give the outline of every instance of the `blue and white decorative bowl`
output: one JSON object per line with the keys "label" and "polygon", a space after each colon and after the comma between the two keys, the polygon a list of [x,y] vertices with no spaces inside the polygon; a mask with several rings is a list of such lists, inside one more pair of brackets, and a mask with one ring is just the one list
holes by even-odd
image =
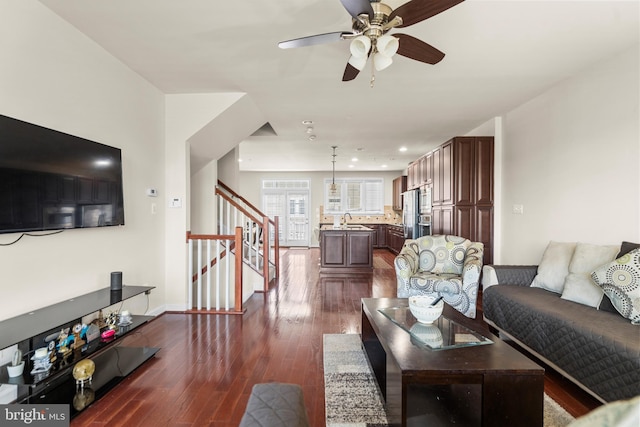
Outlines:
{"label": "blue and white decorative bowl", "polygon": [[444,301],[440,300],[435,306],[431,306],[431,304],[438,296],[422,295],[418,296],[412,296],[408,298],[409,306],[411,312],[418,322],[426,324],[430,324],[436,321],[442,314],[444,306]]}
{"label": "blue and white decorative bowl", "polygon": [[442,332],[437,326],[432,324],[427,324],[417,323],[410,327],[411,334],[420,340],[422,343],[427,345],[432,348],[441,348],[444,342]]}

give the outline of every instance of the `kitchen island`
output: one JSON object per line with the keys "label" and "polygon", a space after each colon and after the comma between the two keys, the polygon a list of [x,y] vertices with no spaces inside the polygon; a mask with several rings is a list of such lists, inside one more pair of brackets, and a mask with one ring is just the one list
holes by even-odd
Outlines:
{"label": "kitchen island", "polygon": [[377,231],[362,225],[347,225],[336,227],[329,225],[323,225],[320,227],[321,273],[349,273],[372,272],[373,268],[373,233]]}

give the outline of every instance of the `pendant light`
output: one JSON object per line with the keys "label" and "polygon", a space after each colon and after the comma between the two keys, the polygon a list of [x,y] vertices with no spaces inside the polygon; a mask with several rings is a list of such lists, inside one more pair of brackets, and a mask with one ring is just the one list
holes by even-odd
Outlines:
{"label": "pendant light", "polygon": [[337,191],[337,187],[335,183],[335,174],[336,150],[337,146],[332,146],[333,151],[332,158],[332,182],[330,186],[330,193],[331,195],[335,195]]}

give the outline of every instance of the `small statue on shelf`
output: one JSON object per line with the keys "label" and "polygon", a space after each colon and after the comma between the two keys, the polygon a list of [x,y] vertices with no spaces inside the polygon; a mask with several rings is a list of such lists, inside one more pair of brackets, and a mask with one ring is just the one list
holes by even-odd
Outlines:
{"label": "small statue on shelf", "polygon": [[68,330],[63,329],[60,333],[58,340],[59,342],[58,346],[58,351],[61,355],[63,359],[62,360],[60,366],[66,366],[68,363],[68,359],[72,352],[67,346]]}
{"label": "small statue on shelf", "polygon": [[84,389],[85,383],[91,384],[93,375],[95,371],[95,363],[90,359],[83,359],[77,363],[74,367],[72,372],[73,376],[76,381],[76,388]]}
{"label": "small statue on shelf", "polygon": [[96,319],[98,327],[101,330],[108,325],[107,324],[105,321],[102,310],[99,310],[98,318]]}
{"label": "small statue on shelf", "polygon": [[117,312],[113,312],[108,315],[106,319],[106,323],[109,329],[116,330],[117,328]]}
{"label": "small statue on shelf", "polygon": [[76,354],[77,356],[81,352],[82,348],[86,343],[85,341],[81,339],[82,326],[79,322],[78,324],[74,325],[73,330],[74,340],[72,344],[71,343],[71,347]]}
{"label": "small statue on shelf", "polygon": [[54,365],[57,360],[57,355],[55,340],[51,340],[48,345],[49,353],[49,361],[52,366],[54,366]]}

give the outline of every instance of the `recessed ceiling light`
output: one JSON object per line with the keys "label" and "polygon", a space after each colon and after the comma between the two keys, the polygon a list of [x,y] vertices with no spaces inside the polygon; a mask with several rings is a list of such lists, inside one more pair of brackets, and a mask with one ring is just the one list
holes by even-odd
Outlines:
{"label": "recessed ceiling light", "polygon": [[407,147],[403,147],[405,146],[399,148],[400,153],[401,152],[405,152],[407,151]]}
{"label": "recessed ceiling light", "polygon": [[309,134],[313,133],[314,128],[311,126],[310,126],[306,128],[306,133]]}
{"label": "recessed ceiling light", "polygon": [[385,164],[384,164],[380,166],[383,168],[387,168],[389,166]]}
{"label": "recessed ceiling light", "polygon": [[313,123],[313,121],[311,120],[304,120],[303,119],[302,124],[307,125],[312,125]]}
{"label": "recessed ceiling light", "polygon": [[316,140],[317,136],[315,135],[309,135],[308,139],[311,141],[312,141]]}
{"label": "recessed ceiling light", "polygon": [[352,164],[351,164],[347,167],[352,168],[355,166]]}
{"label": "recessed ceiling light", "polygon": [[239,163],[243,161],[241,158],[238,158],[238,161]]}
{"label": "recessed ceiling light", "polygon": [[354,157],[350,160],[353,162],[357,162],[358,160],[358,158]]}

